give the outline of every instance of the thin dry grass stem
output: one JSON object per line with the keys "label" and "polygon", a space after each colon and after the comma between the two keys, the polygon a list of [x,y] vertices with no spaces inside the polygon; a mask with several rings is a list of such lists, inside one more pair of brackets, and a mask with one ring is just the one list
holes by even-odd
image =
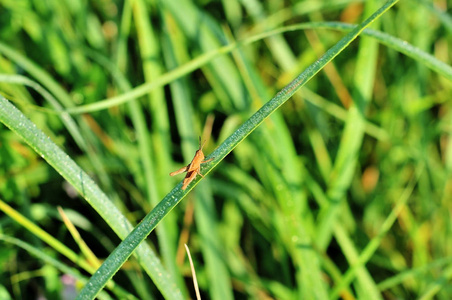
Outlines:
{"label": "thin dry grass stem", "polygon": [[186,249],[190,264],[191,270],[192,271],[194,287],[196,295],[197,300],[201,300],[201,295],[200,297],[199,289],[198,285],[195,271],[193,263],[188,246],[185,244],[184,243],[185,249]]}

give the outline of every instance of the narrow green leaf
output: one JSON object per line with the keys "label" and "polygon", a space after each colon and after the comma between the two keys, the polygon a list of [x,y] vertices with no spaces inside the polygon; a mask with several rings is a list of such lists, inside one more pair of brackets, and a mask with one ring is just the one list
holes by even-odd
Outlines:
{"label": "narrow green leaf", "polygon": [[[143,84],[124,94],[106,99],[101,100],[94,103],[66,109],[68,113],[75,114],[98,111],[110,107],[122,104],[145,95],[154,89],[167,84],[195,70],[208,63],[218,56],[229,53],[238,47],[250,44],[257,41],[282,33],[306,29],[333,29],[343,31],[348,31],[356,28],[356,25],[337,22],[314,22],[283,27],[254,36],[246,39],[203,54],[187,63],[159,77],[152,82]],[[377,30],[366,28],[361,33],[362,36],[368,36],[376,39],[381,43],[410,57],[423,64],[432,70],[448,79],[452,80],[452,67],[426,52],[398,38]]]}
{"label": "narrow green leaf", "polygon": [[[362,31],[391,7],[399,1],[396,0],[389,1],[361,24],[355,28],[330,49],[317,61],[311,65],[288,85],[277,94],[242,125],[229,137],[209,156],[205,158],[207,159],[213,156],[214,160],[206,166],[203,172],[206,176],[217,165],[243,140],[261,124],[266,118],[283,104],[302,86],[313,77],[329,62],[345,49]],[[181,190],[182,183],[178,184],[142,221],[121,243],[110,255],[92,277],[78,297],[78,299],[92,299],[96,296],[106,283],[119,269],[132,253],[137,246],[142,242],[157,225],[187,194],[201,180],[198,178],[195,183],[190,185],[185,191]]]}
{"label": "narrow green leaf", "polygon": [[[114,205],[106,195],[90,177],[65,153],[28,119],[13,105],[7,100],[0,95],[0,121],[21,137],[73,186],[88,202],[110,226],[120,238],[124,239],[133,227],[130,223]],[[156,255],[147,244],[142,244],[137,251],[137,257],[143,268],[147,272],[164,296],[173,299],[181,299],[181,295],[179,289],[174,285],[167,272],[163,267]]]}

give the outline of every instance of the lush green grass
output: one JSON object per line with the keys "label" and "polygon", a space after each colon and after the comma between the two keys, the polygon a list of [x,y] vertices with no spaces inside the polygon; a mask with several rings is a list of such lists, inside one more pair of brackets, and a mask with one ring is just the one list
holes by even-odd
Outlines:
{"label": "lush green grass", "polygon": [[[337,299],[368,299],[451,299],[452,257],[452,154],[451,69],[452,19],[445,12],[446,2],[439,1],[434,8],[428,1],[402,1],[392,8],[380,1],[278,1],[193,1],[183,0],[110,2],[32,1],[0,1],[0,119],[4,125],[0,132],[0,244],[0,299],[35,299],[39,294],[54,300],[71,291],[89,299],[118,271],[98,296],[103,299],[184,299],[195,297],[184,242],[190,248],[202,297],[206,299]],[[207,142],[203,153],[215,159],[201,169],[206,178],[181,191],[180,177],[167,175],[190,161],[197,147],[199,135]],[[372,30],[362,30],[373,13]],[[66,285],[62,278],[75,279]],[[339,21],[363,26],[347,26]]]}

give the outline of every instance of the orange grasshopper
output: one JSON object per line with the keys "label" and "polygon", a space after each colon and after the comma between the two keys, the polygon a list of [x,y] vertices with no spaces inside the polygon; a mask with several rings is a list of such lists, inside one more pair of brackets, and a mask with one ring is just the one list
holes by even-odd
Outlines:
{"label": "orange grasshopper", "polygon": [[195,179],[197,174],[204,178],[204,177],[200,172],[200,170],[201,164],[206,163],[213,160],[215,158],[211,158],[207,160],[204,160],[205,157],[203,152],[202,149],[205,143],[201,144],[201,140],[200,138],[199,143],[200,148],[196,151],[195,155],[191,162],[186,166],[176,171],[172,172],[168,175],[173,176],[174,176],[184,172],[188,172],[187,173],[183,181],[182,191],[183,190],[185,190],[190,183]]}

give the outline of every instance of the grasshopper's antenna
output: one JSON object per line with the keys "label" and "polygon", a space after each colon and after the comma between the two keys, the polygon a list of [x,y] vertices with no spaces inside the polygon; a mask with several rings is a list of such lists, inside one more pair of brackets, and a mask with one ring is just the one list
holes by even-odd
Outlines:
{"label": "grasshopper's antenna", "polygon": [[200,148],[198,149],[202,150],[202,149],[207,141],[208,140],[203,140],[205,141],[201,143],[201,136],[199,136],[199,144]]}

